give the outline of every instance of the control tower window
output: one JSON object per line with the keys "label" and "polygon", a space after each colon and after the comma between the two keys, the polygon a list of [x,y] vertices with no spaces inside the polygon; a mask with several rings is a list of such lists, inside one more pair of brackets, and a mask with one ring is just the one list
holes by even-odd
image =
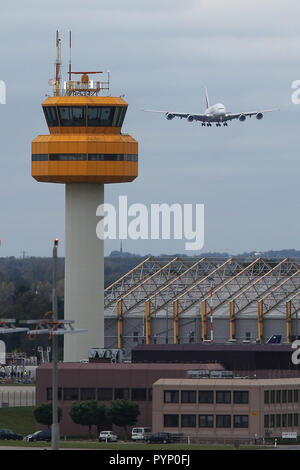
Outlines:
{"label": "control tower window", "polygon": [[86,124],[86,118],[85,107],[81,106],[65,106],[67,107],[60,106],[58,108],[61,126],[75,127],[78,126],[85,126]]}
{"label": "control tower window", "polygon": [[88,126],[105,126],[109,127],[112,126],[113,117],[114,115],[115,107],[98,107],[94,106],[92,107],[88,107]]}
{"label": "control tower window", "polygon": [[125,107],[117,107],[115,110],[115,112],[112,125],[116,127],[122,127],[122,126],[125,116],[127,108]]}
{"label": "control tower window", "polygon": [[55,106],[44,106],[43,109],[47,123],[48,127],[55,127],[59,126],[56,108]]}

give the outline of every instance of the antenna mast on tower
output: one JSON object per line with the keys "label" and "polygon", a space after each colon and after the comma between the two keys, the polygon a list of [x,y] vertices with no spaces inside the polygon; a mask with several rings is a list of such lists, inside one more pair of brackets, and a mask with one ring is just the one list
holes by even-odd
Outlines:
{"label": "antenna mast on tower", "polygon": [[72,60],[71,51],[72,46],[71,42],[71,38],[72,34],[70,30],[69,32],[69,73],[68,71],[69,77],[69,84],[71,81],[71,64]]}
{"label": "antenna mast on tower", "polygon": [[59,96],[60,92],[61,72],[61,40],[59,37],[59,32],[57,29],[56,34],[56,80],[56,88],[55,95],[58,96]]}

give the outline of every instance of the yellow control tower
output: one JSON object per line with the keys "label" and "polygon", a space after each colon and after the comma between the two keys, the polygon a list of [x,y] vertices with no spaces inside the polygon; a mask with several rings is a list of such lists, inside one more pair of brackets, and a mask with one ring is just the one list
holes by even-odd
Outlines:
{"label": "yellow control tower", "polygon": [[[57,31],[56,38],[57,55],[56,60],[56,79],[51,82],[54,86],[54,96],[47,98],[42,104],[50,135],[39,135],[32,143],[32,175],[38,182],[61,183],[66,184],[65,271],[65,319],[75,320],[77,328],[84,328],[89,331],[75,337],[66,336],[64,346],[64,361],[73,362],[88,358],[88,349],[93,348],[104,348],[104,243],[96,235],[96,227],[100,217],[96,217],[96,208],[104,202],[104,183],[132,182],[138,175],[138,142],[130,136],[122,134],[121,129],[128,105],[121,97],[102,96],[109,90],[109,71],[106,81],[89,78],[103,72],[72,72],[71,67],[71,53],[69,65],[69,80],[62,84],[60,72],[61,42]],[[77,80],[72,80],[72,75],[76,75]],[[71,50],[71,32],[70,34],[70,52]]]}

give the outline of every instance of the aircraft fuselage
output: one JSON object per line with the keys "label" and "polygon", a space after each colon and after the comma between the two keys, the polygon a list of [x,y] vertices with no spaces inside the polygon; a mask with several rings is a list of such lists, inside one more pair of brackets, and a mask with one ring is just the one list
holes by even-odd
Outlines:
{"label": "aircraft fuselage", "polygon": [[221,103],[218,103],[211,106],[206,109],[205,114],[206,115],[210,118],[209,120],[213,122],[216,121],[221,121],[225,118],[226,114],[226,110],[225,106]]}

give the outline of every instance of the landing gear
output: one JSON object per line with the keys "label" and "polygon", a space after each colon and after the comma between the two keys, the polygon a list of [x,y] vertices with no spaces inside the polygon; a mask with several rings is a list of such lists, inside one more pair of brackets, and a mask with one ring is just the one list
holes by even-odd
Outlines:
{"label": "landing gear", "polygon": [[207,123],[207,126],[210,127],[213,125],[211,123]]}
{"label": "landing gear", "polygon": [[224,121],[223,126],[228,126],[228,124],[229,123],[225,122]]}
{"label": "landing gear", "polygon": [[217,127],[221,127],[221,125],[218,121],[216,124]]}
{"label": "landing gear", "polygon": [[204,122],[203,121],[201,125],[203,126],[206,126],[206,123]]}

